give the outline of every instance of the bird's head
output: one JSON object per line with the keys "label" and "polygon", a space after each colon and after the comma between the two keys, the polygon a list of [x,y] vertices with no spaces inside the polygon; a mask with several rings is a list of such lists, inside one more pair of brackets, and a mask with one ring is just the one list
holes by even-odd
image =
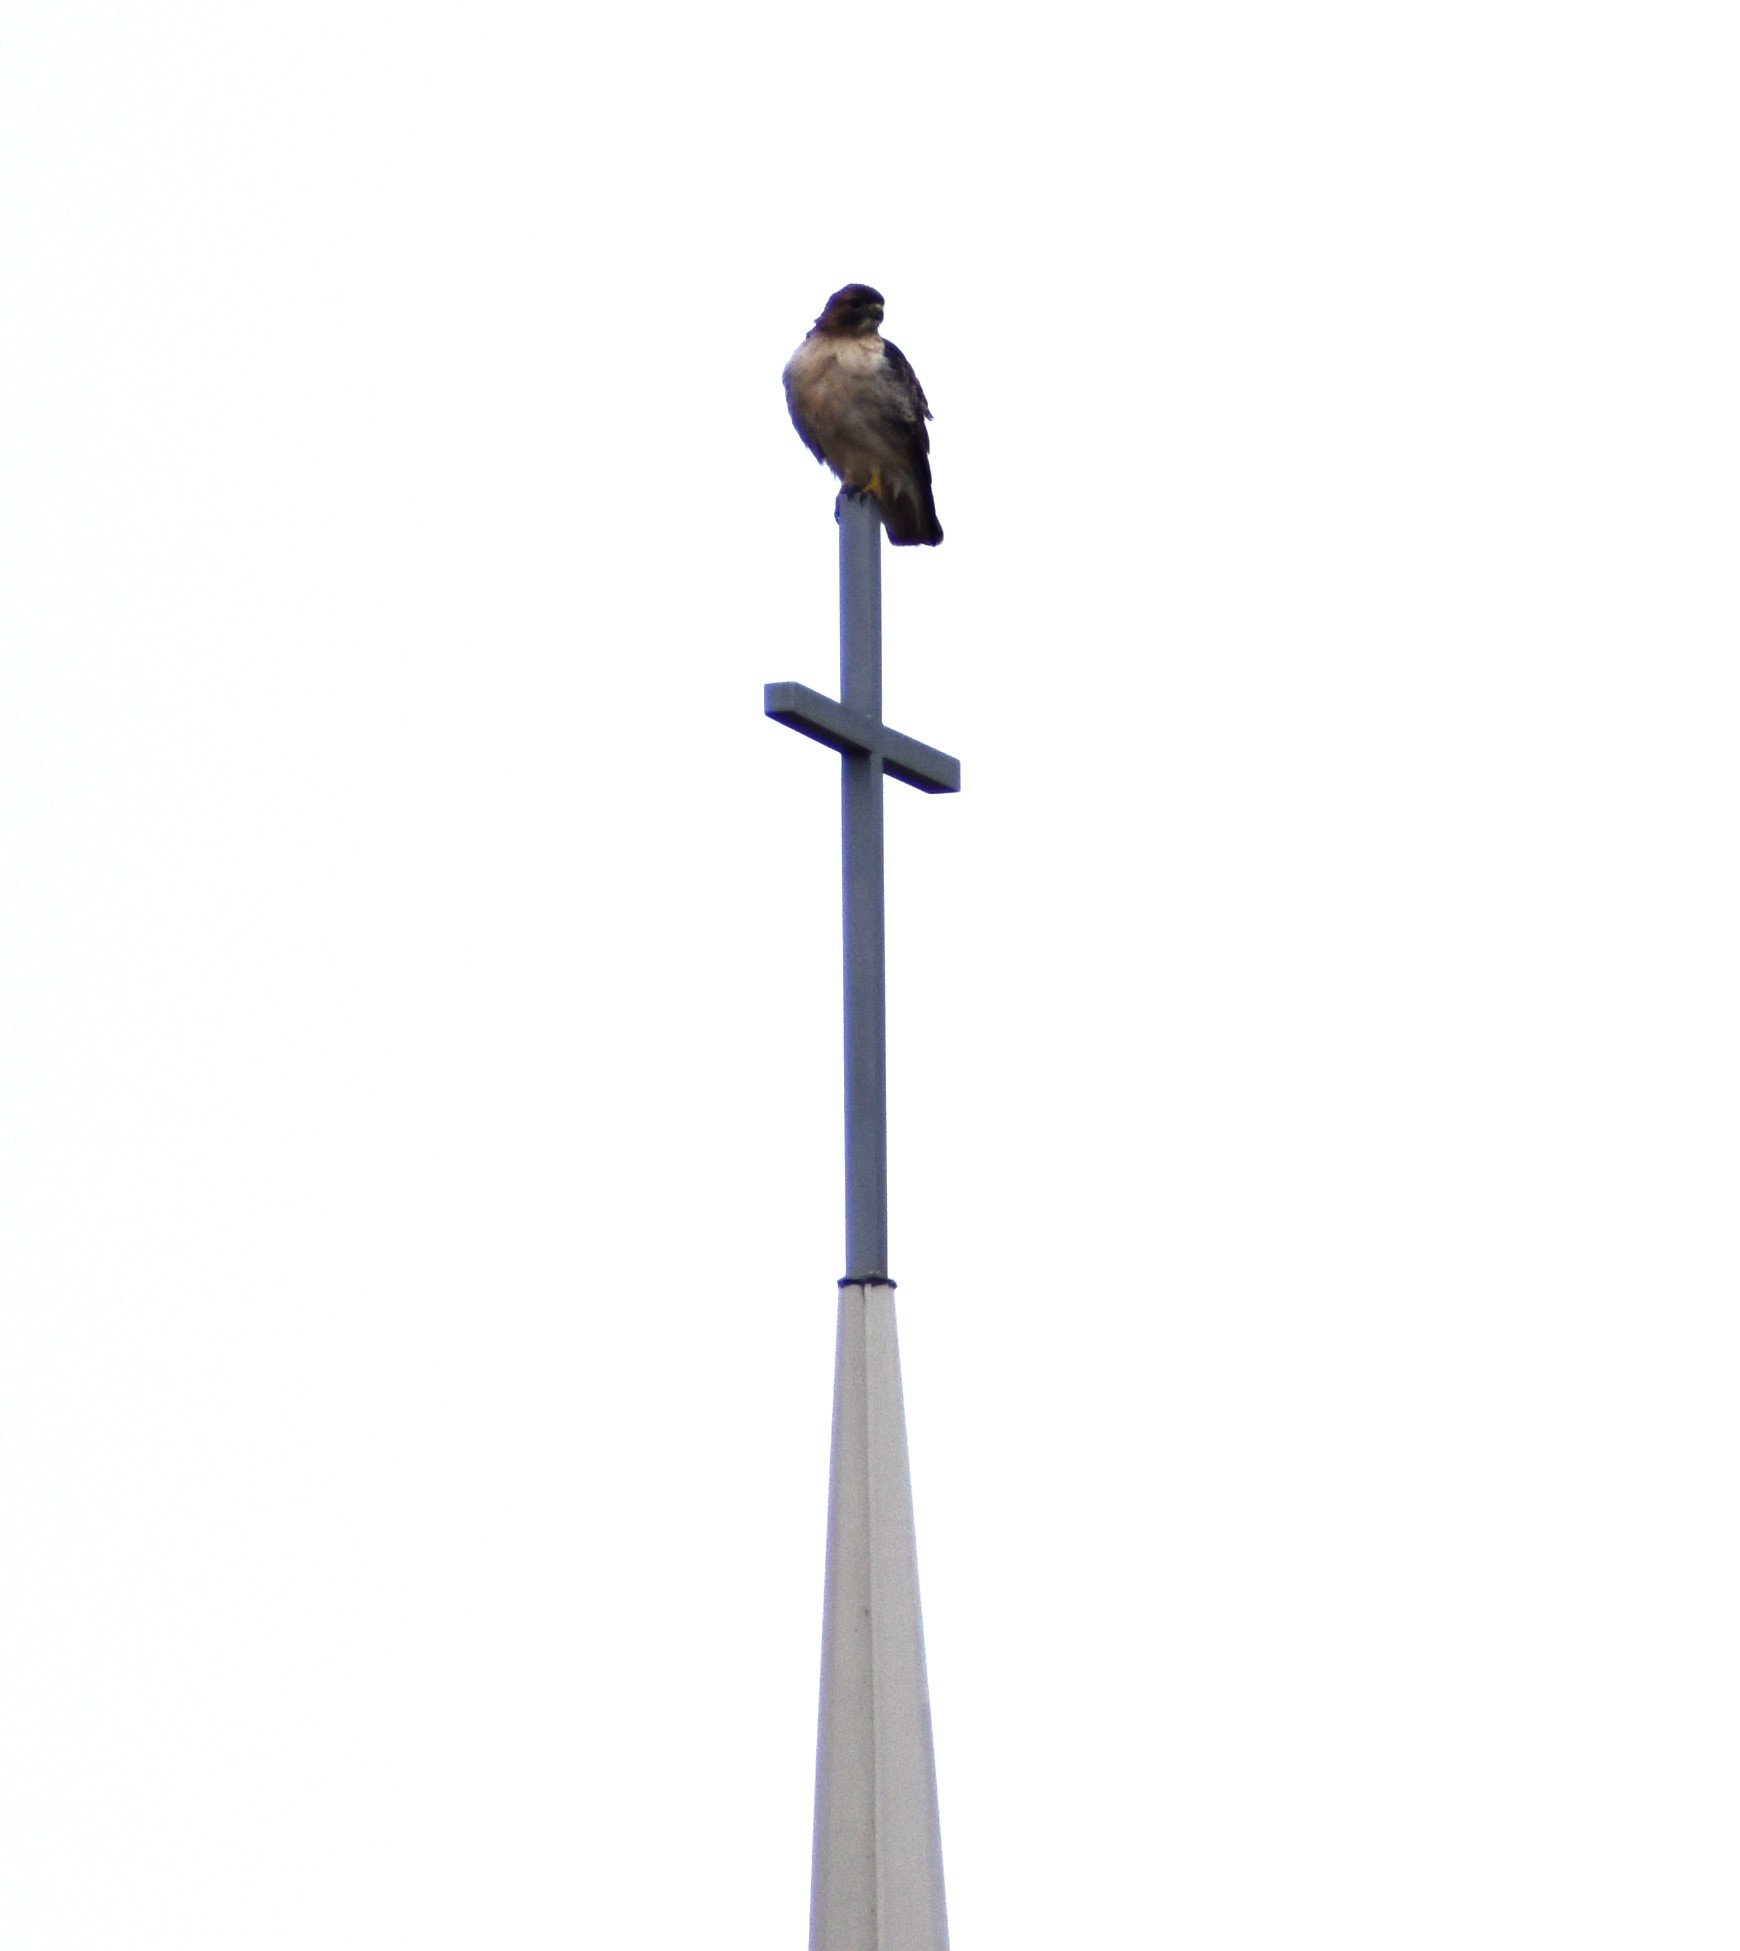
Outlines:
{"label": "bird's head", "polygon": [[884,316],[884,300],[882,294],[868,285],[853,283],[832,293],[816,323],[822,330],[845,334],[862,335],[876,332]]}

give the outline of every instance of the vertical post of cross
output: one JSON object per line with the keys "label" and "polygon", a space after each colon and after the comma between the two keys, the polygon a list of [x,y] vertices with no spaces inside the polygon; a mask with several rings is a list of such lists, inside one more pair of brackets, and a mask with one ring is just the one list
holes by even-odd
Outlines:
{"label": "vertical post of cross", "polygon": [[880,512],[873,497],[843,492],[839,499],[841,695],[839,702],[793,681],[765,686],[765,714],[840,753],[842,761],[842,814],[846,1219],[846,1281],[875,1282],[888,1280],[884,842],[883,781],[888,776],[932,795],[960,791],[959,761],[883,724],[881,717],[881,657]]}
{"label": "vertical post of cross", "polygon": [[[882,753],[874,748],[844,754],[842,766],[842,872],[843,887],[846,1280],[879,1281],[888,1279],[886,1087],[886,969]],[[839,526],[841,702],[877,725],[882,719],[881,574],[881,525],[875,504],[865,497],[841,497]]]}

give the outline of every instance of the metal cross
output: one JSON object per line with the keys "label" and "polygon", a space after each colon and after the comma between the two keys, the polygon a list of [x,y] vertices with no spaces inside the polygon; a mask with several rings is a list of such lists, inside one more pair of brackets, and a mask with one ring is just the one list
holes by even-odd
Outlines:
{"label": "metal cross", "polygon": [[888,1282],[885,952],[883,774],[933,794],[960,790],[959,761],[882,724],[880,543],[882,526],[875,501],[865,494],[841,493],[838,504],[840,565],[841,699],[837,701],[793,681],[765,686],[766,715],[842,753],[846,1240],[846,1282]]}

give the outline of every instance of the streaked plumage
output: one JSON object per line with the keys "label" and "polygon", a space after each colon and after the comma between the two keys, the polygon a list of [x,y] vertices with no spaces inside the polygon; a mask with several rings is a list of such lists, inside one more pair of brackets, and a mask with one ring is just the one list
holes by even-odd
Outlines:
{"label": "streaked plumage", "polygon": [[923,390],[905,356],[878,333],[884,310],[883,295],[864,284],[851,284],[835,292],[784,370],[784,382],[791,418],[806,446],[838,476],[848,490],[875,495],[891,543],[937,545],[943,538],[932,495],[926,420],[931,417]]}

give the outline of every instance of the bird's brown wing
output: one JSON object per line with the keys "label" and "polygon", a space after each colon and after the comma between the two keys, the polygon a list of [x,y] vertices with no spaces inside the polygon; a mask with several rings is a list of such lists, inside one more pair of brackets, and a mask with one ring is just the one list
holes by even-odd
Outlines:
{"label": "bird's brown wing", "polygon": [[910,363],[895,344],[883,340],[886,365],[890,368],[889,383],[883,390],[883,399],[891,409],[887,416],[892,426],[904,429],[908,439],[916,440],[918,453],[927,455],[929,450],[928,431],[923,423],[932,416],[923,389]]}
{"label": "bird's brown wing", "polygon": [[899,461],[884,483],[883,509],[890,540],[898,544],[936,544],[943,536],[935,511],[929,468],[928,403],[914,370],[896,345],[884,340],[885,379],[876,396],[875,415],[878,429]]}
{"label": "bird's brown wing", "polygon": [[921,385],[913,368],[897,345],[885,339],[883,345],[886,358],[901,386],[909,395],[917,415],[921,420],[933,417]]}

